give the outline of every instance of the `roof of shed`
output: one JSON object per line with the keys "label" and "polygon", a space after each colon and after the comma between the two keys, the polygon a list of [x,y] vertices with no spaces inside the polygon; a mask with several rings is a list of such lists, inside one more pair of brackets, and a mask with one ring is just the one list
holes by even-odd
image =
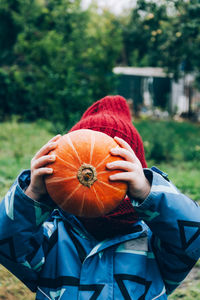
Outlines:
{"label": "roof of shed", "polygon": [[114,73],[116,74],[120,74],[136,76],[147,77],[158,77],[163,78],[170,77],[170,75],[166,74],[166,73],[163,68],[145,67],[115,67],[113,70]]}

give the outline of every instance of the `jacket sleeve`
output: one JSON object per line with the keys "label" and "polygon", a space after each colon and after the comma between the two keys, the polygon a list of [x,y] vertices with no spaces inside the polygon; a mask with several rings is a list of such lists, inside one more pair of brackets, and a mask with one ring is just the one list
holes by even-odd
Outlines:
{"label": "jacket sleeve", "polygon": [[48,205],[34,201],[25,194],[22,190],[30,183],[30,171],[24,171],[16,180],[0,204],[0,263],[3,265],[22,281],[33,291],[34,291],[37,284],[38,273],[44,262],[44,256],[42,248],[42,244],[44,236],[43,233],[43,223],[49,216],[52,210]]}
{"label": "jacket sleeve", "polygon": [[151,240],[151,246],[159,266],[166,288],[167,294],[170,294],[181,282],[185,278],[200,256],[200,208],[198,204],[179,192],[176,188],[161,171],[154,168],[157,172],[150,170],[145,170],[146,176],[151,178],[152,183],[151,192],[145,201],[142,204],[134,206],[139,214],[140,218],[143,219],[150,229],[152,233]]}

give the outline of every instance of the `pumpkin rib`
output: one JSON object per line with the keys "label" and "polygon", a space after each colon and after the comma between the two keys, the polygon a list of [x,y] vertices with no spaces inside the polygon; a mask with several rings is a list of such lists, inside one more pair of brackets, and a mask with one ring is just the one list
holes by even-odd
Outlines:
{"label": "pumpkin rib", "polygon": [[98,172],[98,176],[99,175],[107,174],[109,172],[106,170],[104,171]]}
{"label": "pumpkin rib", "polygon": [[103,133],[86,129],[82,129],[68,133],[61,138],[57,148],[52,153],[56,155],[56,161],[50,164],[54,170],[53,174],[44,177],[48,193],[58,206],[59,206],[66,212],[79,216],[93,218],[104,215],[116,207],[124,197],[127,190],[127,184],[121,181],[113,182],[109,180],[109,175],[114,174],[121,170],[115,170],[111,171],[106,168],[106,163],[118,160],[123,160],[123,157],[110,155],[110,149],[118,147],[116,142],[110,137]]}
{"label": "pumpkin rib", "polygon": [[[105,210],[105,206],[102,200],[100,199],[98,194],[94,186],[93,189],[96,196],[97,201],[98,199],[98,204],[99,202],[102,208],[101,211],[104,211]],[[98,207],[99,207],[99,206],[98,205]]]}
{"label": "pumpkin rib", "polygon": [[89,164],[92,164],[93,155],[95,143],[95,137],[94,132],[91,136],[91,145],[90,156],[90,160]]}
{"label": "pumpkin rib", "polygon": [[61,157],[57,155],[58,159],[62,161],[65,166],[70,167],[76,171],[77,169],[77,168],[73,166],[73,165],[68,162],[64,161]]}
{"label": "pumpkin rib", "polygon": [[111,156],[109,153],[96,167],[97,172],[98,170],[97,169]]}
{"label": "pumpkin rib", "polygon": [[82,186],[80,182],[78,185],[71,194],[70,193],[66,199],[65,197],[65,201],[69,201],[74,194],[74,193],[78,191],[78,189]]}
{"label": "pumpkin rib", "polygon": [[110,189],[114,189],[114,190],[122,192],[121,191],[121,189],[110,185],[107,183],[100,180],[99,179],[99,183],[100,183],[110,188]]}
{"label": "pumpkin rib", "polygon": [[75,154],[78,159],[78,160],[81,165],[82,162],[74,145],[70,137],[70,135],[67,135],[66,137],[68,141],[68,142]]}
{"label": "pumpkin rib", "polygon": [[[100,166],[101,168],[101,166],[108,158],[113,157],[110,153],[104,158],[104,160],[99,163],[96,167],[97,172],[99,170],[97,170]],[[116,147],[117,148],[119,148],[118,144]],[[98,174],[100,174],[99,172]]]}
{"label": "pumpkin rib", "polygon": [[51,182],[56,183],[68,181],[72,179],[76,179],[77,178],[76,175],[71,177],[65,178],[60,177],[54,178],[50,178],[49,180],[50,184]]}

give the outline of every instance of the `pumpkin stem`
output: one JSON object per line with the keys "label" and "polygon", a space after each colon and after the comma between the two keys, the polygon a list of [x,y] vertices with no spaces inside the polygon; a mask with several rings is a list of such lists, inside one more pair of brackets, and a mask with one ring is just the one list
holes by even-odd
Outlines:
{"label": "pumpkin stem", "polygon": [[97,173],[95,167],[89,164],[84,164],[86,163],[82,164],[77,173],[77,177],[79,181],[81,184],[90,188],[97,179]]}

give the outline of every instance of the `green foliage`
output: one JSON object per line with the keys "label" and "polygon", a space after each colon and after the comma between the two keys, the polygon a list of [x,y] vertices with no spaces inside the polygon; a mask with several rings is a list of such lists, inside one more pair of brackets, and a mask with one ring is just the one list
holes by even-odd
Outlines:
{"label": "green foliage", "polygon": [[164,0],[160,1],[150,0],[138,0],[129,15],[117,16],[106,10],[100,12],[94,4],[88,10],[83,11],[80,4],[81,0],[12,0],[8,1],[2,0],[0,4],[0,120],[5,120],[14,114],[20,116],[21,120],[33,120],[44,118],[52,121],[55,125],[55,132],[71,127],[90,103],[106,95],[115,93],[116,83],[112,70],[116,64],[124,64],[138,66],[148,66],[163,67],[177,78],[184,72],[194,72],[197,79],[197,86],[200,85],[200,30],[199,19],[200,5],[198,0]]}
{"label": "green foliage", "polygon": [[[21,120],[35,120],[39,118],[45,118],[56,123],[56,127],[69,128],[86,108],[89,104],[108,93],[112,93],[114,88],[112,70],[120,50],[121,40],[120,32],[115,25],[115,17],[107,11],[102,18],[95,12],[94,7],[92,12],[81,10],[80,1],[60,0],[32,1],[14,0],[9,4],[3,1],[0,4],[0,30],[3,46],[0,51],[0,120],[5,120],[5,118],[13,114],[21,115]],[[4,44],[9,28],[12,30],[11,40]],[[110,43],[111,37],[113,42],[112,47]],[[12,31],[13,25],[16,30]]]}
{"label": "green foliage", "polygon": [[164,161],[171,162],[190,161],[194,161],[198,162],[200,158],[200,126],[187,122],[179,123],[172,121],[163,121],[143,120],[137,122],[135,124],[141,134],[143,138],[146,156],[148,160],[153,160],[156,162],[160,162]]}
{"label": "green foliage", "polygon": [[168,24],[165,24],[164,29],[166,33],[166,39],[159,48],[163,53],[163,62],[170,72],[172,72],[177,78],[181,73],[183,71],[189,73],[194,72],[196,76],[199,87],[200,89],[200,81],[198,81],[200,70],[199,56],[200,54],[200,24],[199,20],[200,8],[200,4],[198,0],[194,0],[186,1],[178,0],[174,2],[172,1],[168,1],[174,4],[174,14],[169,19]]}
{"label": "green foliage", "polygon": [[86,67],[88,74],[91,78],[90,85],[95,99],[105,96],[105,91],[109,91],[111,92],[115,91],[115,80],[113,75],[112,70],[115,65],[122,47],[122,43],[121,30],[119,22],[113,14],[106,10],[101,14],[97,13],[95,6],[90,7],[90,21],[87,27],[86,50],[84,55],[86,60]]}
{"label": "green foliage", "polygon": [[126,18],[123,20],[123,32],[124,50],[120,60],[126,64],[134,66],[148,66],[163,67],[176,78],[182,75],[183,72],[188,73],[194,72],[197,80],[197,85],[200,89],[200,63],[199,59],[200,53],[200,24],[199,20],[200,8],[199,0],[164,0],[160,1],[148,0],[138,0],[135,7],[132,10],[130,18]]}
{"label": "green foliage", "polygon": [[136,66],[153,66],[157,67],[162,65],[162,56],[158,48],[163,41],[166,37],[163,31],[162,27],[162,23],[168,20],[167,11],[167,5],[163,2],[157,4],[153,1],[138,0],[135,6],[132,11],[129,19],[125,23],[123,29],[124,50],[125,54],[123,57],[125,63],[129,65]]}

